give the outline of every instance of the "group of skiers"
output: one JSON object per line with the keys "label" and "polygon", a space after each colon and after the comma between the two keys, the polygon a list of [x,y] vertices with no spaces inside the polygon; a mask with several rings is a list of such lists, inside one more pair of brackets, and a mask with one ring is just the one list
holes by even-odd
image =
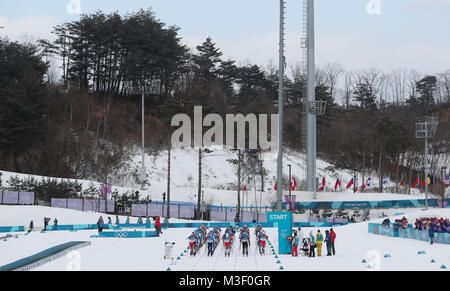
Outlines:
{"label": "group of skiers", "polygon": [[188,237],[190,253],[191,256],[195,256],[199,250],[205,242],[208,228],[203,223],[200,227],[193,231],[191,235]]}
{"label": "group of skiers", "polygon": [[[188,238],[189,243],[190,255],[195,256],[200,248],[207,242],[207,255],[211,257],[214,253],[220,242],[222,240],[225,257],[230,257],[236,236],[239,240],[240,248],[244,257],[249,255],[248,247],[249,249],[251,238],[250,233],[250,229],[245,225],[241,228],[238,237],[236,234],[238,230],[236,227],[230,226],[226,228],[223,235],[221,237],[221,229],[217,226],[210,230],[203,224],[198,229],[194,230]],[[261,255],[265,254],[266,243],[268,240],[268,236],[259,224],[255,229],[255,236],[258,250]]]}
{"label": "group of skiers", "polygon": [[326,245],[327,251],[327,256],[334,256],[336,252],[335,249],[335,244],[336,234],[332,228],[326,231],[324,236],[319,229],[315,236],[311,230],[308,237],[304,237],[303,232],[299,227],[298,232],[295,230],[292,239],[292,243],[293,249],[292,256],[298,256],[298,249],[300,241],[302,242],[301,250],[304,256],[315,257],[315,250],[317,247],[317,255],[320,256],[322,255],[322,251],[323,243],[327,244]]}

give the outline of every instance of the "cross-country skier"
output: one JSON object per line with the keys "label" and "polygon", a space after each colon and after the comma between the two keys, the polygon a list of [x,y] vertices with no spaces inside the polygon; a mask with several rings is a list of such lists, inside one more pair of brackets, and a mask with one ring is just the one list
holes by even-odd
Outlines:
{"label": "cross-country skier", "polygon": [[259,233],[258,240],[259,251],[261,255],[264,255],[265,253],[266,242],[268,241],[268,236],[265,231],[261,229]]}
{"label": "cross-country skier", "polygon": [[130,219],[128,215],[125,223],[125,224],[129,225],[130,223]]}
{"label": "cross-country skier", "polygon": [[195,251],[197,239],[195,233],[194,232],[189,236],[188,241],[189,239],[190,256],[195,255]]}
{"label": "cross-country skier", "polygon": [[58,221],[55,217],[54,222],[54,230],[57,230],[58,225]]}
{"label": "cross-country skier", "polygon": [[212,231],[209,232],[206,241],[207,239],[208,249],[208,256],[210,255],[212,256],[214,252],[214,247],[217,240],[216,239],[216,234],[213,229]]}
{"label": "cross-country skier", "polygon": [[116,215],[116,225],[119,225],[120,223],[119,217]]}
{"label": "cross-country skier", "polygon": [[[225,249],[225,256],[231,257],[230,256],[231,252],[232,237],[231,233],[226,231],[222,238],[223,240],[223,245]],[[228,228],[227,229],[228,231]]]}
{"label": "cross-country skier", "polygon": [[165,252],[164,259],[168,260],[169,259],[173,259],[172,255],[172,251],[175,244],[175,242],[165,242]]}
{"label": "cross-country skier", "polygon": [[247,230],[245,225],[245,230],[243,230],[239,238],[240,238],[240,243],[241,241],[243,251],[243,255],[247,255],[248,257],[248,248],[250,244],[250,235]]}

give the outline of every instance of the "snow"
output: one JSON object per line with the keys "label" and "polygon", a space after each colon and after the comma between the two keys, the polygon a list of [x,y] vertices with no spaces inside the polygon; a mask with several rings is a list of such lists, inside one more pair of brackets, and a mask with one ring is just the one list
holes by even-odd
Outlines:
{"label": "snow", "polygon": [[[90,241],[91,245],[75,251],[80,255],[80,270],[158,270],[163,271],[169,268],[175,271],[209,271],[213,270],[232,271],[264,271],[279,270],[281,265],[286,271],[303,270],[337,271],[346,270],[366,270],[368,264],[361,263],[362,259],[382,270],[415,270],[419,271],[440,270],[441,265],[450,266],[450,245],[430,244],[426,242],[407,239],[386,237],[368,233],[368,221],[334,228],[337,234],[336,243],[336,256],[329,257],[325,256],[312,258],[281,255],[277,259],[268,251],[266,256],[261,256],[256,252],[254,240],[249,249],[249,257],[242,257],[236,243],[234,251],[230,258],[225,258],[220,245],[213,257],[207,257],[203,247],[196,257],[182,256],[177,260],[178,256],[183,253],[187,246],[187,238],[193,229],[164,229],[162,236],[157,238],[130,239],[110,238],[89,238],[97,232],[92,230],[73,232],[62,231],[45,233],[33,232],[27,236],[20,232],[18,238],[11,238],[6,241],[0,241],[0,265],[4,265],[62,243],[70,241]],[[29,219],[36,219],[46,216],[59,216],[60,221],[69,223],[90,223],[97,220],[98,214],[34,206],[1,206],[0,211],[0,226],[13,222],[17,225],[27,224]],[[35,270],[67,270],[72,264],[73,258],[66,256],[41,266]],[[450,217],[450,209],[430,209],[425,211],[417,210],[406,215],[410,221],[417,217],[427,216]],[[165,241],[175,242],[173,254],[176,265],[172,265],[170,260],[163,259]],[[267,233],[276,250],[278,245],[276,228],[267,228]],[[311,231],[316,234],[317,228],[303,228],[305,236]],[[417,255],[420,250],[426,251],[426,255]],[[326,247],[323,246],[322,254],[326,254]],[[393,220],[404,215],[389,218]],[[381,222],[381,218],[371,222]],[[383,258],[388,253],[391,258]],[[437,263],[431,264],[433,258]],[[279,259],[282,264],[276,264]]]}

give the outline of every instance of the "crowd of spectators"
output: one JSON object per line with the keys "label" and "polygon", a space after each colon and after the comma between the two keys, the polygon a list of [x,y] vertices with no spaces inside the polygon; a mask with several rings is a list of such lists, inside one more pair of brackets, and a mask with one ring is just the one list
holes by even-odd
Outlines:
{"label": "crowd of spectators", "polygon": [[447,217],[447,219],[434,217],[427,217],[423,218],[417,218],[414,225],[416,230],[417,229],[423,231],[430,231],[431,229],[436,233],[450,233],[450,221]]}

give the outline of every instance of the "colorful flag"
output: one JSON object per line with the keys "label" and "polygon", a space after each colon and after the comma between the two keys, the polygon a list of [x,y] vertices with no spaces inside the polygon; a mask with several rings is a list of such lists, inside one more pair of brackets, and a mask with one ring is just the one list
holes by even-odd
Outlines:
{"label": "colorful flag", "polygon": [[341,181],[338,177],[335,184],[335,192],[337,192],[337,187],[340,186],[341,186]]}
{"label": "colorful flag", "polygon": [[367,180],[365,187],[370,187],[371,185],[371,180],[372,180],[370,176]]}
{"label": "colorful flag", "polygon": [[419,182],[419,175],[412,186],[412,188],[416,188],[416,187]]}
{"label": "colorful flag", "polygon": [[243,191],[247,191],[247,188],[245,184],[243,190]]}
{"label": "colorful flag", "polygon": [[450,183],[450,175],[444,175],[443,178],[443,182],[444,184],[449,185]]}
{"label": "colorful flag", "polygon": [[276,181],[274,188],[275,191],[277,191],[277,183]]}
{"label": "colorful flag", "polygon": [[384,185],[388,183],[389,181],[389,177],[384,177],[383,179],[383,183],[382,184]]}
{"label": "colorful flag", "polygon": [[349,189],[354,183],[354,179],[352,178],[349,182],[346,187],[346,189]]}
{"label": "colorful flag", "polygon": [[324,188],[326,183],[326,179],[324,176],[322,180],[322,184],[319,188],[318,191],[324,191]]}
{"label": "colorful flag", "polygon": [[296,191],[295,190],[298,185],[294,176],[292,176],[291,187],[292,191]]}

